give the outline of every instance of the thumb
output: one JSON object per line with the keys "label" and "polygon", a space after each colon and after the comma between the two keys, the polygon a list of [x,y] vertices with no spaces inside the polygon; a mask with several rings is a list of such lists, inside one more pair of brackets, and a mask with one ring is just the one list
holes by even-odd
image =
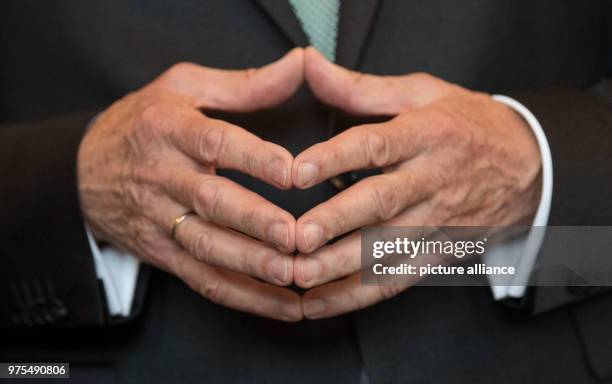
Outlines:
{"label": "thumb", "polygon": [[343,110],[348,113],[359,115],[396,115],[409,108],[419,106],[432,101],[437,98],[441,83],[446,83],[430,75],[419,73],[401,76],[379,76],[348,70],[329,61],[322,54],[312,47],[307,47],[304,52],[304,67],[305,77],[312,91],[322,102]]}
{"label": "thumb", "polygon": [[227,70],[211,68],[189,63],[177,64],[160,77],[167,82],[173,90],[192,98],[198,108],[221,110],[231,112],[248,112],[273,107],[282,103],[295,93],[303,81],[303,48],[294,48],[280,59],[263,67],[240,70]]}

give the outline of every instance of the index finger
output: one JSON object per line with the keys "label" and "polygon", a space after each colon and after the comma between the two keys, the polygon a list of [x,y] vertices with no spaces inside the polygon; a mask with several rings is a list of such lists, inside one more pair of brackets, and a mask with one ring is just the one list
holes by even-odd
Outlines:
{"label": "index finger", "polygon": [[396,118],[390,121],[379,124],[369,124],[353,127],[324,142],[316,144],[298,155],[293,164],[292,171],[292,177],[294,185],[299,188],[308,188],[332,177],[350,171],[385,167],[416,156],[425,148],[423,137],[415,127],[415,124],[406,123],[406,119]]}
{"label": "index finger", "polygon": [[196,111],[192,111],[180,128],[172,129],[170,135],[171,140],[175,147],[196,161],[219,168],[226,168],[240,171],[282,189],[287,189],[292,186],[290,175],[293,157],[287,150],[280,146],[262,139],[240,127],[224,121],[207,117]]}

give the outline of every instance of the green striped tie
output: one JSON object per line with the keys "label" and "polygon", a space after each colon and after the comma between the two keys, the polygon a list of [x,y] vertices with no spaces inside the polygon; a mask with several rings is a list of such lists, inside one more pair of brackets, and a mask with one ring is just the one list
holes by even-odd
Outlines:
{"label": "green striped tie", "polygon": [[294,12],[299,20],[305,33],[309,39],[311,45],[315,47],[326,56],[329,60],[334,61],[336,52],[336,43],[338,24],[338,17],[340,4],[340,0],[289,0]]}

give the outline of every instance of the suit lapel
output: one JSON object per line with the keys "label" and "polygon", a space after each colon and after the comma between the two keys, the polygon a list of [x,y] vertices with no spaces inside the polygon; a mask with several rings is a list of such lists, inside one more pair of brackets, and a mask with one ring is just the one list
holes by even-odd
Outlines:
{"label": "suit lapel", "polygon": [[255,0],[259,5],[283,32],[295,46],[308,46],[308,39],[303,31],[300,23],[295,15],[288,0]]}
{"label": "suit lapel", "polygon": [[336,58],[337,63],[348,68],[354,69],[358,66],[361,54],[374,20],[379,0],[341,0],[339,20],[339,25]]}

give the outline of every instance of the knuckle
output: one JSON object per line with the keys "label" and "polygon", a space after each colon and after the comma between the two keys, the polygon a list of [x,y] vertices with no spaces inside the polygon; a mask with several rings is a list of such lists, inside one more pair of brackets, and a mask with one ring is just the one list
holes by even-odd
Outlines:
{"label": "knuckle", "polygon": [[258,205],[253,205],[243,211],[241,219],[241,225],[245,232],[250,234],[254,233],[257,228],[256,224],[258,216]]}
{"label": "knuckle", "polygon": [[[128,192],[140,193],[139,201],[145,202],[145,197],[150,197],[158,192],[163,188],[164,167],[164,163],[159,156],[144,154],[142,156],[138,156],[135,162],[126,167],[124,178],[126,180],[125,184],[128,189]],[[141,190],[143,188],[148,188],[149,192],[148,194]]]}
{"label": "knuckle", "polygon": [[389,160],[389,145],[387,140],[385,136],[381,133],[370,130],[365,132],[365,143],[364,148],[367,152],[366,155],[368,159],[371,166],[377,168],[381,167],[387,164]]}
{"label": "knuckle", "polygon": [[142,122],[146,125],[154,125],[161,120],[162,112],[160,106],[156,103],[151,103],[143,108],[141,112],[141,118]]}
{"label": "knuckle", "polygon": [[188,264],[188,257],[172,257],[168,262],[169,270],[172,271],[178,277],[186,283],[194,290],[194,285],[188,278],[189,267]]}
{"label": "knuckle", "polygon": [[196,64],[186,61],[181,61],[176,63],[170,67],[170,71],[177,72],[181,73],[191,71],[195,66],[196,68]]}
{"label": "knuckle", "polygon": [[224,130],[217,127],[208,127],[199,135],[197,145],[198,154],[205,162],[213,164],[219,161],[225,139],[226,134]]}
{"label": "knuckle", "polygon": [[377,284],[378,290],[381,297],[385,300],[387,300],[395,296],[401,292],[402,290],[401,286],[393,284],[389,285]]}
{"label": "knuckle", "polygon": [[189,250],[191,254],[195,256],[198,260],[203,262],[209,264],[212,256],[213,248],[213,243],[210,232],[202,230],[195,234],[192,240],[189,245]]}
{"label": "knuckle", "polygon": [[[314,285],[321,284],[321,282],[326,281],[334,280],[336,277],[333,271],[337,267],[334,259],[336,255],[332,249],[327,255],[323,253],[318,257],[314,259],[314,262],[318,263],[319,270],[318,275],[314,277],[310,283],[314,286]],[[326,255],[330,257],[329,259],[326,259]],[[334,260],[331,263],[330,260]]]}
{"label": "knuckle", "polygon": [[137,127],[143,128],[147,131],[153,131],[158,129],[162,129],[165,125],[164,122],[165,118],[168,114],[167,108],[158,102],[153,102],[143,107],[140,113],[140,118],[141,124],[137,124]]}
{"label": "knuckle", "polygon": [[159,181],[159,170],[155,159],[142,159],[132,163],[126,163],[122,168],[119,177],[119,187],[117,191],[122,199],[129,204],[130,207],[148,209],[154,206],[158,200],[160,192]]}
{"label": "knuckle", "polygon": [[[436,123],[438,127],[440,136],[442,135],[441,139],[448,143],[449,143],[460,148],[465,148],[470,146],[473,140],[473,132],[469,124],[465,124],[465,121],[459,112],[452,110],[439,113],[436,117]],[[451,105],[451,109],[455,107]]]}
{"label": "knuckle", "polygon": [[258,160],[253,148],[252,146],[244,151],[244,153],[240,161],[240,166],[243,172],[250,175],[256,175],[256,171],[258,170]]}
{"label": "knuckle", "polygon": [[415,72],[407,76],[420,83],[430,83],[438,80],[437,78],[429,73],[425,72]]}
{"label": "knuckle", "polygon": [[178,62],[174,64],[164,72],[163,76],[164,80],[170,83],[179,82],[183,80],[187,75],[191,73],[196,66],[196,64],[189,62]]}
{"label": "knuckle", "polygon": [[429,103],[449,95],[457,89],[457,86],[449,83],[431,74],[423,72],[417,72],[405,76],[406,86],[421,95],[420,100],[413,105],[418,106],[428,105]]}
{"label": "knuckle", "polygon": [[375,183],[372,187],[372,198],[375,206],[377,218],[382,221],[388,220],[395,216],[401,210],[401,203],[398,190],[392,182],[382,180]]}
{"label": "knuckle", "polygon": [[320,275],[325,277],[330,280],[338,278],[341,274],[350,269],[349,265],[350,261],[346,254],[337,249],[333,246],[329,246],[325,252],[321,256],[319,260],[320,270]]}
{"label": "knuckle", "polygon": [[347,162],[340,146],[338,146],[336,141],[332,138],[324,142],[318,143],[312,146],[308,151],[310,152],[308,158],[311,159],[316,159],[318,158],[320,162],[331,164],[343,165]]}
{"label": "knuckle", "polygon": [[216,304],[220,304],[224,303],[227,296],[227,285],[222,282],[219,278],[209,279],[203,278],[200,283],[198,291],[201,295],[207,298],[212,302]]}
{"label": "knuckle", "polygon": [[274,254],[270,251],[264,248],[253,246],[243,252],[239,255],[238,262],[239,263],[238,267],[245,273],[252,276],[264,277],[266,275],[265,268],[271,261],[274,257]]}
{"label": "knuckle", "polygon": [[322,233],[322,242],[326,243],[331,240],[344,233],[349,226],[345,215],[332,205],[326,205],[324,209],[320,209],[317,213],[310,214],[310,213],[299,218],[297,225],[302,227],[302,231],[305,224],[316,223],[321,227]]}
{"label": "knuckle", "polygon": [[438,128],[444,132],[454,131],[456,126],[454,118],[450,112],[444,108],[434,109],[433,117],[432,121]]}
{"label": "knuckle", "polygon": [[124,155],[126,159],[121,166],[119,178],[119,190],[123,197],[134,206],[141,206],[148,202],[148,198],[154,197],[153,195],[159,191],[163,170],[163,162],[160,155],[160,147],[159,142],[155,135],[152,131],[141,126],[137,126],[124,137],[126,147]]}
{"label": "knuckle", "polygon": [[318,223],[328,223],[323,225],[323,237],[328,240],[332,239],[338,235],[344,233],[347,226],[347,221],[344,214],[332,211],[332,212],[326,220],[319,220]]}
{"label": "knuckle", "polygon": [[352,253],[345,250],[336,249],[336,247],[331,247],[333,252],[334,258],[337,262],[338,266],[341,271],[351,271],[355,263],[354,258],[361,256]]}
{"label": "knuckle", "polygon": [[171,104],[164,101],[154,101],[143,106],[140,112],[137,116],[137,121],[132,132],[130,139],[134,139],[134,144],[143,148],[143,153],[153,156],[159,152],[150,147],[159,147],[164,145],[170,139],[176,128],[182,125],[186,119],[184,111]]}
{"label": "knuckle", "polygon": [[163,194],[160,187],[156,186],[156,178],[152,176],[148,176],[146,171],[141,171],[142,175],[135,176],[135,178],[140,178],[139,181],[127,183],[123,186],[122,192],[126,202],[135,209],[147,211],[154,208],[158,203]]}
{"label": "knuckle", "polygon": [[205,219],[212,221],[216,218],[218,209],[220,196],[219,191],[219,185],[212,179],[206,179],[201,182],[196,191],[194,198],[193,197],[195,210],[205,216]]}
{"label": "knuckle", "polygon": [[459,127],[453,115],[445,108],[432,108],[429,114],[430,128],[427,132],[429,133],[435,142],[453,142],[461,136]]}
{"label": "knuckle", "polygon": [[429,73],[423,72],[418,72],[407,75],[405,78],[414,89],[425,89],[429,92],[434,95],[440,95],[445,94],[448,90],[448,84],[444,81],[440,79]]}

